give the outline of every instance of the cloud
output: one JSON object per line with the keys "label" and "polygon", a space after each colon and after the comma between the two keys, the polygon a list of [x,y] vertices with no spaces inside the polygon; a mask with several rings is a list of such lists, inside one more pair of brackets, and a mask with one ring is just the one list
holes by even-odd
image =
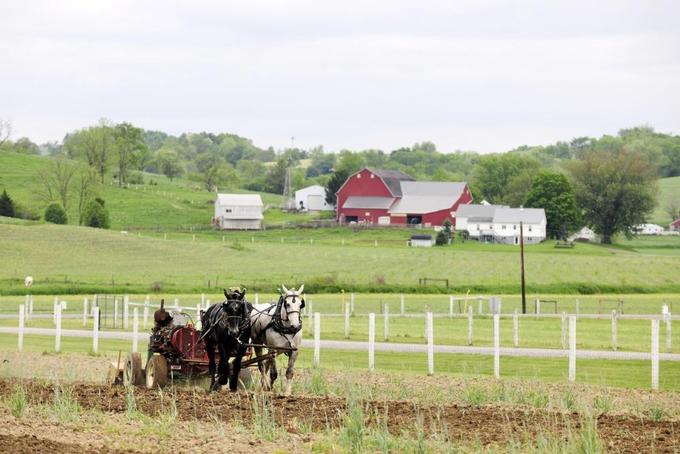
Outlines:
{"label": "cloud", "polygon": [[647,122],[667,132],[678,132],[680,115],[680,33],[674,25],[680,9],[674,2],[597,2],[539,1],[391,2],[191,2],[10,2],[0,4],[0,55],[4,56],[0,76],[0,117],[12,117],[16,132],[38,141],[59,139],[70,130],[92,124],[102,117],[175,133],[200,130],[227,131],[250,137],[260,146],[286,147],[292,135],[300,146],[324,145],[327,149],[396,148],[416,141],[433,140],[442,150],[469,149],[500,151],[527,143],[546,143],[575,136],[614,133],[619,128]]}

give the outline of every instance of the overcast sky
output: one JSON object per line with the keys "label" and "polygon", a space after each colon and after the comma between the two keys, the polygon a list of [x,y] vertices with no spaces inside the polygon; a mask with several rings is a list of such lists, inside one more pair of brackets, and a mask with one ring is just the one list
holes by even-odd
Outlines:
{"label": "overcast sky", "polygon": [[62,139],[66,132],[96,123],[102,117],[175,134],[192,131],[232,132],[252,139],[257,146],[287,147],[295,136],[295,146],[310,147],[321,144],[328,150],[378,148],[386,151],[431,139],[440,150],[502,151],[524,144],[545,144],[584,135],[614,134],[621,128],[648,123],[663,132],[680,133],[680,2],[643,0],[432,1],[241,1],[48,1],[2,0],[0,4],[0,118],[12,119],[15,139],[25,135],[37,142]]}

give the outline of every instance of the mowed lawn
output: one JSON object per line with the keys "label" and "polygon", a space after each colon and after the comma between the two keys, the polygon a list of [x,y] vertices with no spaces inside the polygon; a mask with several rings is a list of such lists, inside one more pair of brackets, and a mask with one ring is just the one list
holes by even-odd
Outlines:
{"label": "mowed lawn", "polygon": [[[390,229],[355,232],[343,229],[305,229],[271,230],[255,233],[233,233],[208,232],[198,235],[176,233],[165,240],[163,235],[148,236],[78,227],[41,224],[27,225],[0,222],[0,250],[3,256],[0,271],[0,292],[22,293],[23,277],[30,275],[35,277],[35,293],[82,293],[112,291],[136,293],[149,292],[154,286],[164,292],[198,292],[217,287],[240,284],[262,291],[272,291],[282,283],[292,285],[305,283],[310,291],[332,287],[337,290],[366,289],[373,291],[428,291],[418,286],[418,279],[424,277],[447,279],[456,292],[518,293],[519,287],[519,249],[514,246],[456,242],[453,246],[427,249],[405,247],[408,231]],[[526,273],[529,292],[571,293],[604,291],[609,293],[680,292],[680,238],[638,239],[639,244],[608,247],[580,244],[573,249],[555,249],[552,241],[526,247]],[[435,287],[434,292],[449,292]]]}

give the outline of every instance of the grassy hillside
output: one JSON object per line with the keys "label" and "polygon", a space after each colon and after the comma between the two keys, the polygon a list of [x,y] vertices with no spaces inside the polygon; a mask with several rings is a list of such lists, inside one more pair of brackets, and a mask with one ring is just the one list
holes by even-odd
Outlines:
{"label": "grassy hillside", "polygon": [[665,178],[659,180],[659,194],[657,207],[651,216],[650,221],[661,225],[667,228],[669,223],[672,221],[669,214],[666,211],[667,204],[672,200],[680,206],[680,176],[677,177]]}
{"label": "grassy hillside", "polygon": [[[406,247],[407,230],[377,230],[354,232],[342,229],[265,231],[260,234],[239,233],[227,234],[208,232],[196,234],[171,234],[166,241],[162,233],[156,236],[127,234],[72,226],[0,224],[0,248],[3,252],[3,265],[0,269],[0,292],[22,293],[23,276],[32,275],[36,278],[35,293],[115,291],[148,292],[156,282],[166,291],[191,292],[207,290],[209,285],[243,282],[253,289],[270,291],[282,282],[305,282],[311,291],[337,291],[341,289],[371,291],[438,291],[418,287],[419,277],[447,278],[456,291],[515,293],[519,290],[519,250],[513,246],[479,244],[475,242],[457,243],[451,247],[426,249]],[[607,248],[596,245],[579,245],[572,250],[555,249],[552,242],[528,247],[526,260],[527,280],[530,291],[546,293],[594,293],[680,292],[677,270],[680,266],[680,238],[660,238],[644,243]]]}
{"label": "grassy hillside", "polygon": [[[105,200],[111,216],[111,228],[115,230],[155,230],[170,231],[209,228],[209,222],[213,215],[213,206],[214,194],[203,189],[199,183],[181,179],[170,180],[162,175],[144,174],[145,184],[122,188],[107,179],[106,183],[98,188],[98,194]],[[0,158],[0,189],[6,188],[14,200],[31,211],[42,216],[46,203],[36,198],[36,189],[39,184],[37,175],[40,170],[48,167],[50,158],[2,152]],[[269,208],[265,213],[265,223],[308,220],[311,216],[284,213],[274,207],[279,206],[283,197],[279,195],[262,193],[263,201]],[[77,208],[74,200],[68,208],[69,224],[78,224]]]}

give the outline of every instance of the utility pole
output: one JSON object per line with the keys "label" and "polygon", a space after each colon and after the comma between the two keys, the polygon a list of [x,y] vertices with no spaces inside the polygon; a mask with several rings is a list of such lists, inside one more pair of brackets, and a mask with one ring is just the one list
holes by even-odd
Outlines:
{"label": "utility pole", "polygon": [[521,284],[522,306],[522,313],[526,315],[526,299],[525,278],[524,255],[523,225],[523,222],[520,222],[520,244],[521,266]]}

